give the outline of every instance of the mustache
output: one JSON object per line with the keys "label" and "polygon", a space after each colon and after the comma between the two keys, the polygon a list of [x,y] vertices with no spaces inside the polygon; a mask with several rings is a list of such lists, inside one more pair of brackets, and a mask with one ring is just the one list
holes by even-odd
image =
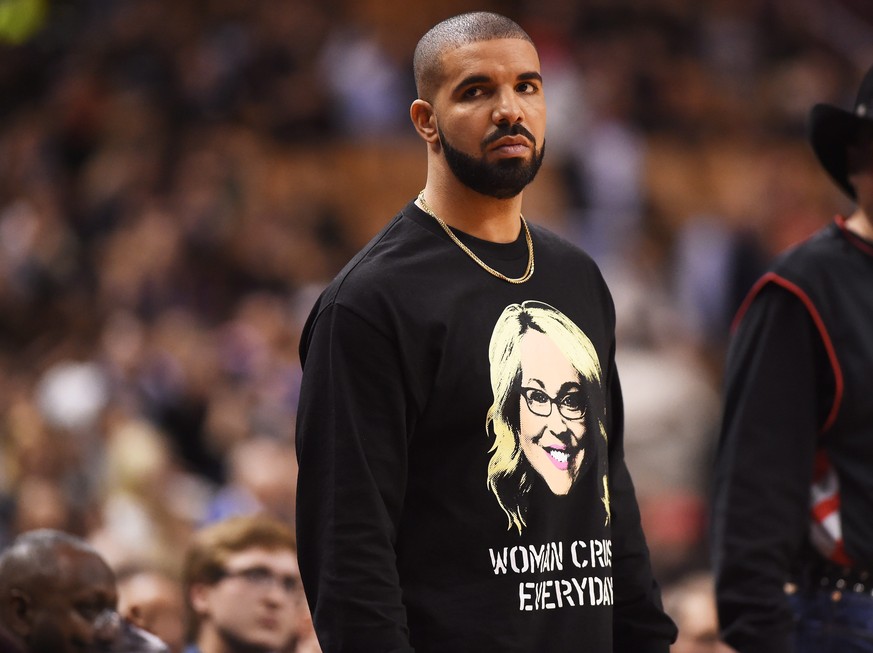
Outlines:
{"label": "mustache", "polygon": [[509,136],[516,136],[520,135],[525,137],[536,147],[536,139],[530,131],[526,129],[523,125],[516,123],[511,125],[502,125],[497,127],[495,131],[486,137],[483,141],[482,146],[486,147],[492,143],[502,138]]}

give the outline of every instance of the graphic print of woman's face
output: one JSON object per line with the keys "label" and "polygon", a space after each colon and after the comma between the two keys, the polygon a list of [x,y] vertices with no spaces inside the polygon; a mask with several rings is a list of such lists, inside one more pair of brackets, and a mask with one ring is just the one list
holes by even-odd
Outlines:
{"label": "graphic print of woman's face", "polygon": [[521,353],[519,412],[519,437],[521,449],[531,466],[545,481],[555,495],[564,495],[568,493],[583,466],[585,454],[584,444],[586,400],[578,373],[552,339],[538,331],[528,330],[522,338]]}

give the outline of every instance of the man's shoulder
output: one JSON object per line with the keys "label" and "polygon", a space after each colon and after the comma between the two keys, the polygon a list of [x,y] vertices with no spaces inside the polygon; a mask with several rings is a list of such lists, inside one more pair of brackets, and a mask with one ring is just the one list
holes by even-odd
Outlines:
{"label": "man's shoulder", "polygon": [[352,309],[363,306],[371,306],[381,298],[390,297],[396,285],[406,283],[407,271],[413,266],[425,244],[422,239],[427,237],[425,231],[406,215],[408,206],[399,212],[353,256],[337,274],[323,289],[314,308],[314,312],[318,313],[338,303]]}
{"label": "man's shoulder", "polygon": [[847,261],[847,254],[850,249],[837,224],[831,223],[801,242],[790,248],[778,256],[770,267],[769,273],[800,285],[823,280],[833,275],[841,275],[840,271]]}
{"label": "man's shoulder", "polygon": [[830,223],[803,240],[786,250],[775,259],[773,269],[800,267],[804,265],[817,265],[840,257],[844,247],[845,241],[841,234],[841,230],[837,223]]}
{"label": "man's shoulder", "polygon": [[838,222],[832,222],[776,257],[766,272],[753,286],[734,319],[734,324],[738,324],[748,307],[755,301],[762,301],[767,304],[789,296],[800,300],[817,311],[845,300],[851,301],[856,287],[846,281],[855,277],[852,268],[856,252],[845,236],[843,228]]}
{"label": "man's shoulder", "polygon": [[592,273],[598,277],[602,277],[600,268],[594,259],[582,247],[569,240],[559,233],[545,226],[530,223],[531,232],[536,244],[535,250],[538,268],[541,261],[553,263],[557,268],[566,270],[570,267]]}
{"label": "man's shoulder", "polygon": [[399,212],[353,256],[325,288],[325,295],[333,299],[341,294],[345,296],[352,292],[362,292],[368,289],[378,288],[381,283],[394,277],[402,261],[413,251],[416,227],[410,220],[404,218],[404,212]]}

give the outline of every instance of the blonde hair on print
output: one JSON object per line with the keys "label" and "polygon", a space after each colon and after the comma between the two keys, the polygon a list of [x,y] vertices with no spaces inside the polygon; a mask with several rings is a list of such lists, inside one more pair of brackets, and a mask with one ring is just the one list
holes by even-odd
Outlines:
{"label": "blonde hair on print", "polygon": [[[532,468],[523,462],[518,421],[512,422],[510,417],[517,408],[509,405],[518,395],[521,370],[521,340],[531,328],[548,336],[564,354],[583,380],[592,385],[602,388],[602,373],[597,353],[590,340],[581,329],[561,312],[549,305],[538,301],[528,301],[507,306],[497,320],[489,346],[490,376],[494,401],[486,416],[486,433],[495,439],[489,451],[491,456],[488,466],[487,485],[508,517],[508,528],[514,527],[521,533],[526,524],[520,498],[530,490]],[[610,518],[609,493],[604,456],[598,456],[601,479],[601,497],[606,513],[606,523]],[[601,407],[595,419],[604,444],[608,441],[605,426],[605,407]]]}

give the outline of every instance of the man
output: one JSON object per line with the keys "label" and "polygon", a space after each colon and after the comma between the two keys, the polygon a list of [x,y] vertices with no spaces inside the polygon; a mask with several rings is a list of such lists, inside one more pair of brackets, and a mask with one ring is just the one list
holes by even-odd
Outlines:
{"label": "man", "polygon": [[133,564],[121,568],[116,571],[116,581],[118,593],[118,608],[121,615],[141,628],[156,635],[165,642],[172,653],[181,653],[185,645],[185,602],[181,582],[170,572],[156,566]]}
{"label": "man", "polygon": [[239,516],[209,525],[196,533],[184,563],[183,582],[191,619],[190,634],[194,644],[188,649],[189,653],[268,653],[290,650],[305,615],[305,609],[296,556],[294,532],[283,523],[267,516]]}
{"label": "man", "polygon": [[21,534],[0,556],[0,630],[9,641],[4,643],[0,637],[0,650],[12,653],[148,653],[168,653],[160,641],[121,619],[115,609],[117,597],[113,573],[101,556],[83,540],[59,531],[42,529]]}
{"label": "man", "polygon": [[829,105],[817,104],[810,114],[810,139],[818,159],[837,184],[858,205],[848,218],[839,217],[805,242],[783,255],[754,287],[739,312],[727,362],[724,418],[716,468],[713,544],[717,599],[722,639],[740,653],[787,653],[833,651],[873,651],[873,436],[873,160],[873,68],[863,79],[853,113]]}
{"label": "man", "polygon": [[[429,30],[416,47],[413,66],[419,95],[410,108],[412,123],[427,147],[427,185],[345,268],[317,301],[300,340],[304,372],[298,416],[298,536],[302,574],[320,643],[325,653],[465,653],[666,652],[676,630],[661,610],[630,480],[623,458],[621,397],[614,362],[614,309],[603,279],[590,258],[555,235],[521,218],[522,190],[534,178],[543,158],[546,114],[538,54],[528,35],[514,22],[496,14],[480,12],[452,17]],[[516,527],[490,489],[489,464],[496,445],[489,408],[502,401],[516,426],[527,403],[516,375],[507,400],[492,394],[491,375],[502,372],[502,363],[489,368],[489,340],[505,308],[528,301],[540,302],[566,317],[589,341],[602,376],[584,388],[585,396],[560,394],[559,410],[579,421],[566,400],[582,406],[605,406],[604,428],[609,447],[585,446],[583,455],[595,457],[590,469],[604,468],[612,518],[606,519],[600,480],[592,472],[577,480],[553,491],[540,474],[532,473],[516,497],[525,525]],[[576,436],[591,444],[601,435],[578,432]],[[571,455],[551,447],[554,460]],[[572,393],[583,390],[574,373]]]}

